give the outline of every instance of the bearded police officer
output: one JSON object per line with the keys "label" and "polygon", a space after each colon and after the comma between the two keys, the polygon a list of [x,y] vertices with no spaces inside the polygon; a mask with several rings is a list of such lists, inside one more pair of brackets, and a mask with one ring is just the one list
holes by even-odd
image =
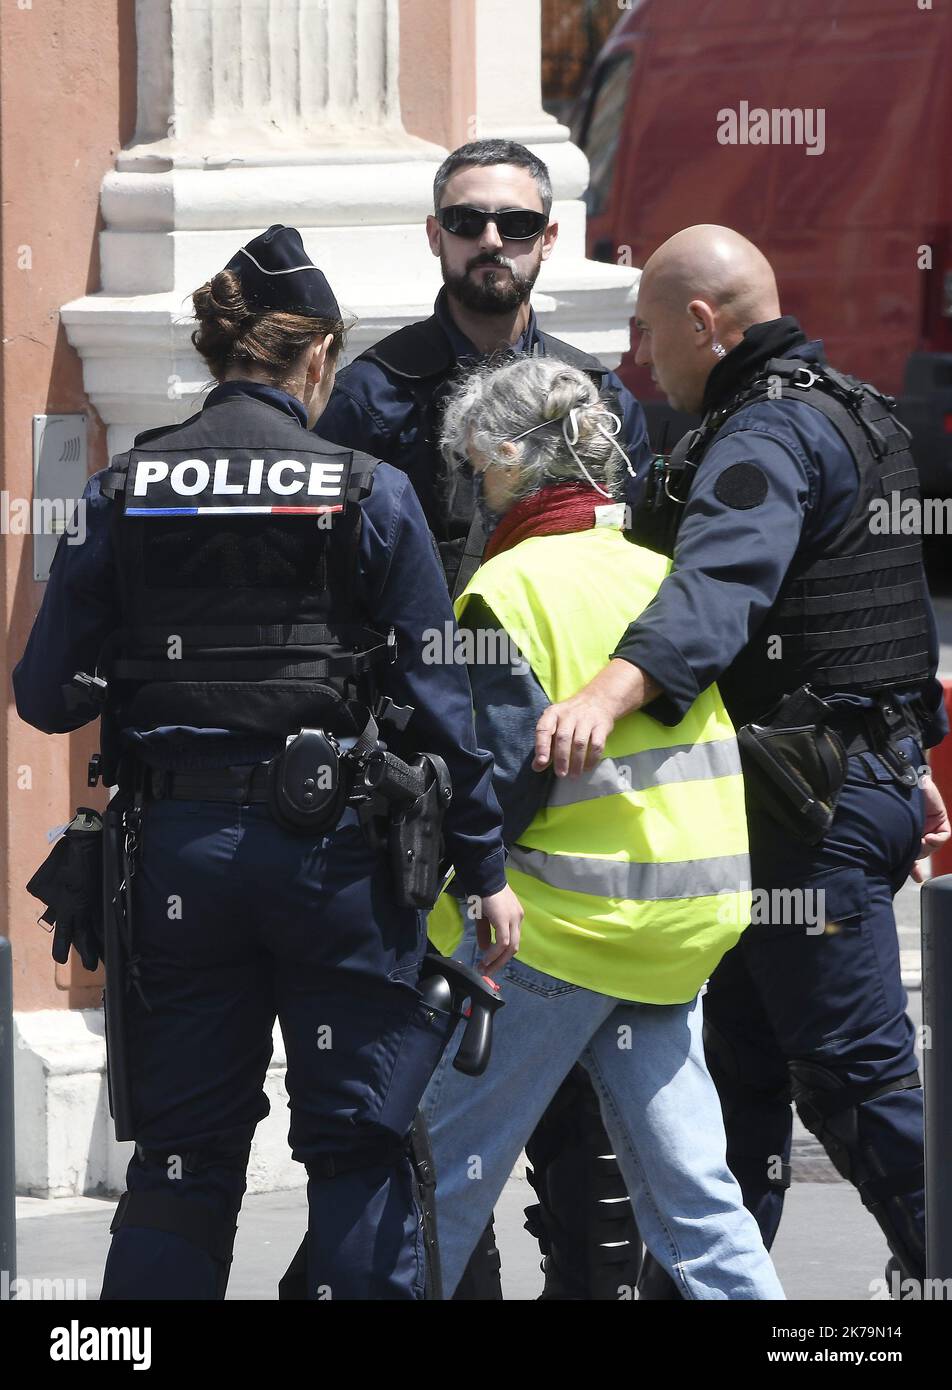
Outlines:
{"label": "bearded police officer", "polygon": [[699,225],[669,239],[647,262],[638,292],[639,363],[648,366],[675,408],[703,412],[702,425],[656,466],[634,526],[637,539],[674,554],[674,570],[616,648],[612,662],[584,689],[539,719],[535,767],[565,775],[598,758],[615,719],[638,707],[670,725],[714,679],[739,730],[748,799],[754,905],[753,924],[713,974],[705,1002],[708,1058],[724,1105],[731,1164],[769,1247],[776,1233],[790,1174],[791,1096],[802,1119],[878,1222],[904,1275],[924,1273],[922,1096],[900,965],[892,898],[922,855],[949,836],[948,818],[921,751],[946,733],[937,668],[937,638],[916,536],[885,531],[877,522],[883,498],[915,499],[918,477],[892,400],[827,366],[819,342],[808,342],[795,320],[781,315],[773,272],[758,249],[729,229]]}
{"label": "bearded police officer", "polygon": [[[499,811],[491,787],[491,758],[476,748],[468,678],[459,664],[423,665],[425,633],[451,631],[452,613],[422,509],[404,474],[310,432],[330,392],[344,327],[336,299],[293,228],[276,226],[253,240],[194,295],[196,347],[220,383],[185,424],[149,431],[87,487],[88,535],[84,546],[58,548],[43,603],[14,679],[19,715],[46,732],[67,732],[103,714],[103,783],[119,783],[104,832],[122,859],[106,889],[106,997],[111,1099],[119,1137],[136,1140],[105,1271],[103,1298],[215,1299],[224,1295],[252,1134],[269,1107],[263,1091],[277,1015],[286,1048],[293,1156],[308,1172],[307,1290],[309,1298],[419,1298],[425,1288],[418,1195],[406,1140],[416,1108],[455,1019],[418,990],[441,812],[448,855],[482,901],[488,968],[508,958],[517,943],[520,909],[505,883]],[[394,796],[388,833],[383,795]]]}
{"label": "bearded police officer", "polygon": [[553,356],[585,371],[622,416],[620,439],[635,471],[645,472],[650,458],[643,410],[614,374],[594,357],[541,330],[529,298],[542,265],[555,250],[559,224],[550,220],[552,191],[547,166],[522,144],[507,140],[482,140],[459,147],[442,163],[434,179],[434,213],[426,218],[426,232],[432,254],[440,259],[443,283],[430,318],[406,326],[375,344],[341,372],[321,424],[322,435],[341,444],[360,448],[408,472],[438,544],[451,591],[460,592],[459,568],[464,549],[468,552],[467,580],[480,559],[483,527],[466,543],[474,518],[472,491],[460,489],[448,496],[441,484],[444,476],[438,445],[442,409],[454,381],[464,376],[467,368],[495,353]]}
{"label": "bearded police officer", "polygon": [[[436,538],[450,591],[458,596],[478,566],[485,542],[487,514],[472,494],[472,481],[458,476],[446,488],[438,444],[443,405],[454,383],[478,362],[494,354],[554,357],[587,372],[621,422],[618,439],[627,452],[632,476],[644,477],[650,458],[643,411],[621,382],[594,357],[540,330],[529,296],[541,267],[554,251],[559,227],[549,219],[553,193],[547,167],[523,145],[507,140],[482,140],[459,147],[441,165],[434,180],[434,211],[425,224],[431,252],[439,257],[444,283],[429,319],[406,326],[374,345],[341,372],[321,424],[322,436],[380,457],[408,473]],[[577,1067],[553,1101],[527,1149],[540,1205],[529,1212],[529,1223],[546,1253],[546,1297],[615,1298],[618,1284],[634,1284],[638,1268],[618,1259],[625,1240],[636,1263],[640,1246],[633,1223],[620,1223],[618,1199],[626,1195],[587,1075]],[[491,1230],[476,1252],[455,1296],[462,1298],[501,1297]]]}

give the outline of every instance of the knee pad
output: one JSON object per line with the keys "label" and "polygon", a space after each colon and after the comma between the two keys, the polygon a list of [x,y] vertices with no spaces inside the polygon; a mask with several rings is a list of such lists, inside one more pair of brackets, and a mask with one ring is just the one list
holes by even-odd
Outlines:
{"label": "knee pad", "polygon": [[924,1230],[902,1199],[923,1187],[924,1163],[886,1173],[880,1158],[861,1134],[862,1106],[891,1093],[920,1088],[918,1070],[887,1082],[852,1085],[842,1080],[836,1073],[820,1064],[798,1060],[790,1064],[796,1107],[804,1126],[822,1143],[837,1171],[857,1188],[862,1201],[881,1228],[905,1276],[921,1279],[925,1271]]}
{"label": "knee pad", "polygon": [[[110,1228],[112,1235],[125,1228],[140,1228],[163,1232],[178,1237],[211,1258],[219,1268],[217,1296],[223,1299],[230,1266],[251,1140],[211,1140],[201,1147],[179,1151],[145,1149],[137,1144],[134,1163],[141,1176],[141,1182],[132,1181],[120,1200]],[[221,1194],[218,1203],[186,1189],[180,1193],[172,1180],[200,1177],[213,1170],[225,1176],[227,1186],[233,1180],[234,1188]]]}
{"label": "knee pad", "polygon": [[918,1071],[882,1083],[852,1084],[845,1082],[834,1070],[814,1062],[795,1060],[790,1063],[794,1101],[803,1124],[826,1148],[838,1172],[847,1179],[859,1183],[853,1171],[860,1147],[859,1122],[860,1109],[864,1104],[894,1092],[919,1088],[921,1084]]}

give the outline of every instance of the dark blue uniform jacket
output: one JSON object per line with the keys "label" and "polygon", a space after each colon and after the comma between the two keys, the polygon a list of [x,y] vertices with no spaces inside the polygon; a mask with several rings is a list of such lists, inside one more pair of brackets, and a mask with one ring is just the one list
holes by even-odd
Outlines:
{"label": "dark blue uniform jacket", "polygon": [[[732,416],[705,455],[695,477],[677,537],[673,569],[653,601],[629,628],[611,655],[638,665],[662,687],[663,693],[645,709],[665,725],[679,722],[699,693],[716,680],[735,725],[757,719],[767,713],[755,683],[733,684],[730,666],[769,613],[798,547],[811,556],[835,555],[835,537],[857,501],[858,481],[851,453],[836,427],[820,413],[797,401],[782,399],[754,403]],[[798,331],[786,351],[777,351],[778,327],[796,322],[785,318],[749,330],[744,341],[713,369],[704,406],[719,404],[718,387],[736,377],[735,353],[748,371],[759,357],[794,356],[817,362],[824,360],[821,342],[807,342]],[[742,461],[753,461],[767,478],[767,495],[760,505],[738,510],[718,498],[715,488],[724,470]],[[932,680],[920,692],[930,720],[923,736],[927,748],[940,740],[947,730],[940,683]],[[927,597],[933,670],[938,665],[938,644],[934,614]]]}
{"label": "dark blue uniform jacket", "polygon": [[[500,890],[505,882],[499,806],[492,788],[492,757],[477,747],[473,726],[471,691],[465,666],[449,661],[427,664],[421,659],[428,629],[443,634],[454,620],[442,570],[420,505],[406,475],[383,464],[375,471],[371,493],[363,500],[358,583],[370,624],[379,629],[396,628],[397,663],[380,669],[380,687],[398,703],[416,708],[408,731],[419,750],[441,754],[449,768],[455,793],[445,821],[447,849],[468,892],[484,896]],[[100,474],[94,474],[86,487],[86,539],[80,546],[62,540],[56,552],[44,598],[22,658],[12,673],[16,707],[23,720],[47,733],[65,733],[89,721],[88,711],[71,711],[61,689],[78,670],[93,672],[106,637],[122,624],[112,544],[112,514],[116,503],[100,494]],[[179,768],[219,766],[268,758],[278,751],[272,742],[239,738],[223,730],[169,729],[123,731],[125,736],[152,765]],[[246,392],[280,407],[307,424],[302,403],[282,392],[250,382],[228,382],[209,394],[209,403],[224,392]]]}

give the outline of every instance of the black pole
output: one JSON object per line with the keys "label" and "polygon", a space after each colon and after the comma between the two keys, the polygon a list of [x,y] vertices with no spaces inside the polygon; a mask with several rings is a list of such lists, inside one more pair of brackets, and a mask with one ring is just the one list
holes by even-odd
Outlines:
{"label": "black pole", "polygon": [[923,1018],[927,1030],[924,1037],[923,1064],[925,1103],[925,1144],[927,1277],[941,1279],[952,1279],[952,1185],[948,1181],[948,1166],[952,1145],[952,874],[926,882],[921,893]]}
{"label": "black pole", "polygon": [[12,955],[10,942],[0,935],[0,1298],[9,1298],[16,1276],[16,1221],[14,1135],[14,1053],[12,991]]}

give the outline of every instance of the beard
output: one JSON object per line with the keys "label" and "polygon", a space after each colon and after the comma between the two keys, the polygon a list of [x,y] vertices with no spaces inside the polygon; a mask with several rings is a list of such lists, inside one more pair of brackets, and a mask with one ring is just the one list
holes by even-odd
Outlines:
{"label": "beard", "polygon": [[[489,315],[510,313],[528,300],[541,267],[541,248],[539,259],[529,274],[518,273],[507,259],[483,252],[469,260],[463,273],[450,272],[442,253],[440,258],[444,284],[450,294],[471,311]],[[483,276],[478,279],[471,278],[470,271],[481,265],[495,265],[500,267],[500,274]],[[508,274],[503,273],[503,267],[509,270]]]}

